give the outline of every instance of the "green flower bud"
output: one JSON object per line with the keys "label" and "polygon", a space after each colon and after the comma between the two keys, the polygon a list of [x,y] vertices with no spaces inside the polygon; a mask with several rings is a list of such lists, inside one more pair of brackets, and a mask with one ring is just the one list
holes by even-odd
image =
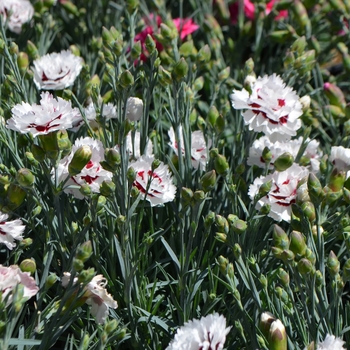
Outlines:
{"label": "green flower bud", "polygon": [[[139,0],[126,0],[126,6],[129,13],[132,14],[136,9],[137,11],[137,9],[139,5]],[[110,333],[112,332],[108,332],[106,333]]]}
{"label": "green flower bud", "polygon": [[277,320],[273,322],[272,321],[269,331],[268,339],[269,343],[269,350],[287,350],[287,336],[286,331],[284,326],[280,320]]}
{"label": "green flower bud", "polygon": [[119,80],[121,85],[123,88],[127,88],[131,87],[134,83],[134,78],[130,71],[126,70],[125,70],[120,76]]}
{"label": "green flower bud", "polygon": [[30,187],[34,184],[35,180],[35,178],[31,171],[30,170],[26,168],[21,168],[23,169],[19,169],[16,175],[16,179],[20,186],[25,187]]}
{"label": "green flower bud", "polygon": [[194,192],[194,198],[196,202],[201,202],[205,199],[205,195],[204,191],[198,190]]}
{"label": "green flower bud", "polygon": [[113,148],[109,149],[107,148],[105,151],[105,158],[107,162],[110,166],[114,167],[121,164],[121,158],[119,152],[118,152],[114,149]]}
{"label": "green flower bud", "polygon": [[80,245],[77,250],[75,258],[80,260],[84,263],[85,262],[89,259],[92,254],[92,245],[90,240],[88,240]]}
{"label": "green flower bud", "polygon": [[343,267],[343,275],[342,275],[344,283],[345,282],[350,281],[350,259],[348,259],[345,263]]}
{"label": "green flower bud", "polygon": [[219,232],[226,233],[226,235],[229,231],[229,226],[228,221],[224,217],[220,215],[216,215],[215,220],[216,225]]}
{"label": "green flower bud", "polygon": [[283,250],[284,249],[288,249],[290,244],[288,236],[283,229],[279,226],[275,224],[273,230],[273,242],[275,246]]}
{"label": "green flower bud", "polygon": [[156,44],[151,35],[149,34],[148,33],[145,41],[145,44],[146,48],[150,55],[152,55],[152,54],[156,49]]}
{"label": "green flower bud", "polygon": [[307,259],[314,265],[316,261],[316,257],[314,253],[313,253],[311,249],[307,248],[305,254],[305,258]]}
{"label": "green flower bud", "polygon": [[313,203],[309,201],[307,201],[301,204],[301,209],[305,215],[309,220],[311,223],[316,219],[316,215],[315,208]]}
{"label": "green flower bud", "polygon": [[281,254],[281,257],[280,257],[285,263],[289,264],[293,262],[295,258],[295,257],[294,253],[290,250],[283,250]]}
{"label": "green flower bud", "polygon": [[36,264],[34,260],[32,259],[26,259],[22,261],[19,266],[22,272],[30,272],[28,273],[33,274],[36,270]]}
{"label": "green flower bud", "polygon": [[268,180],[270,181],[264,183],[261,185],[260,186],[258,192],[259,198],[261,198],[267,195],[270,191],[272,187],[272,180]]}
{"label": "green flower bud", "polygon": [[297,267],[297,268],[300,274],[305,275],[313,272],[314,271],[314,267],[312,263],[307,259],[305,258],[303,258],[298,262]]}
{"label": "green flower bud", "polygon": [[313,203],[317,205],[324,199],[325,195],[323,191],[323,189],[318,179],[314,173],[310,173],[309,175],[307,185],[308,183],[308,189],[310,197]]}
{"label": "green flower bud", "polygon": [[209,109],[207,119],[209,123],[212,127],[215,127],[218,116],[219,118],[219,113],[216,107],[215,106],[211,106]]}
{"label": "green flower bud", "polygon": [[142,45],[140,40],[139,39],[136,43],[135,41],[133,48],[132,46],[131,55],[132,59],[135,60],[139,58],[141,54],[142,50]]}
{"label": "green flower bud", "polygon": [[79,189],[80,193],[84,196],[87,197],[91,196],[92,192],[90,186],[86,183],[84,184],[82,184]]}
{"label": "green flower bud", "polygon": [[98,198],[96,208],[97,212],[98,212],[102,209],[103,209],[106,204],[106,197],[102,195],[98,196]]}
{"label": "green flower bud", "polygon": [[52,287],[56,282],[58,279],[57,275],[53,273],[50,273],[45,282],[45,288],[48,289]]}
{"label": "green flower bud", "polygon": [[[56,160],[59,154],[59,150],[57,140],[57,132],[52,132],[52,133],[41,135],[38,136],[43,150],[45,151],[45,155],[49,158],[53,160]],[[35,154],[32,149],[33,154],[35,155]]]}
{"label": "green flower bud", "polygon": [[224,131],[225,127],[225,120],[223,116],[224,115],[219,114],[218,118],[216,120],[215,126],[218,133],[220,133]]}
{"label": "green flower bud", "polygon": [[230,68],[229,66],[225,68],[225,69],[218,73],[218,81],[221,82],[227,79],[230,75]]}
{"label": "green flower bud", "polygon": [[208,215],[205,217],[204,222],[206,228],[209,228],[215,221],[215,213],[211,211],[209,211]]}
{"label": "green flower bud", "polygon": [[158,68],[158,74],[159,82],[165,87],[171,84],[172,84],[173,80],[170,72],[166,70],[160,65]]}
{"label": "green flower bud", "polygon": [[271,205],[269,204],[265,204],[260,208],[259,213],[262,215],[268,215],[270,213],[271,209]]}
{"label": "green flower bud", "polygon": [[9,206],[11,209],[15,209],[17,208],[23,203],[26,196],[26,192],[20,187],[19,186],[12,183],[8,186],[7,197],[10,203]]}
{"label": "green flower bud", "polygon": [[307,46],[307,44],[305,36],[303,36],[298,38],[297,38],[293,44],[292,43],[291,49],[292,51],[296,51],[298,55],[301,55],[304,51]]}
{"label": "green flower bud", "polygon": [[189,202],[190,204],[193,198],[193,191],[191,189],[184,187],[182,187],[181,192],[181,196],[185,203],[189,204]]}
{"label": "green flower bud", "polygon": [[290,279],[289,275],[284,269],[280,268],[279,267],[277,274],[277,276],[281,284],[285,287],[287,287],[289,285]]}
{"label": "green flower bud", "polygon": [[95,275],[95,271],[94,268],[90,268],[85,270],[84,270],[79,273],[78,279],[78,283],[81,283],[86,284],[90,282]]}
{"label": "green flower bud", "polygon": [[71,2],[72,1],[66,0],[65,1],[60,3],[63,8],[69,13],[76,17],[79,17],[79,11],[76,5]]}
{"label": "green flower bud", "polygon": [[179,51],[180,56],[182,56],[186,58],[192,55],[195,48],[193,42],[193,40],[190,40],[185,42],[180,46]]}
{"label": "green flower bud", "polygon": [[250,75],[253,73],[254,73],[254,62],[252,58],[250,58],[245,62],[244,71],[245,76]]}
{"label": "green flower bud", "polygon": [[238,259],[240,258],[242,254],[242,250],[241,246],[237,243],[236,243],[233,248],[233,252],[236,259],[236,260],[240,260]]}
{"label": "green flower bud", "polygon": [[268,147],[263,148],[262,157],[263,161],[267,164],[271,164],[270,163],[272,159],[272,153]]}
{"label": "green flower bud", "polygon": [[216,182],[216,174],[215,170],[212,170],[203,175],[200,181],[202,187],[204,191],[204,192],[208,192],[212,190],[215,186]]}
{"label": "green flower bud", "polygon": [[244,233],[246,231],[247,227],[247,223],[245,221],[238,219],[239,220],[235,220],[230,226],[235,233],[240,234]]}
{"label": "green flower bud", "polygon": [[73,268],[77,271],[79,272],[80,271],[84,268],[84,264],[81,260],[77,259],[73,259]]}
{"label": "green flower bud", "polygon": [[20,70],[22,74],[26,71],[29,65],[29,61],[28,54],[24,52],[19,52],[18,56],[17,57],[17,63]]}
{"label": "green flower bud", "polygon": [[269,34],[269,38],[274,42],[281,43],[283,43],[290,40],[292,36],[292,35],[289,30],[275,30]]}
{"label": "green flower bud", "polygon": [[32,153],[34,157],[38,162],[42,162],[45,158],[45,151],[39,146],[35,144],[32,144],[31,149]]}
{"label": "green flower bud", "polygon": [[343,188],[346,178],[346,172],[344,171],[339,171],[336,169],[334,169],[331,174],[328,186],[333,192],[337,192],[341,190]]}
{"label": "green flower bud", "polygon": [[58,148],[62,151],[62,155],[63,157],[67,155],[71,152],[72,146],[71,142],[69,139],[68,134],[66,130],[61,130],[57,132],[57,142]]}
{"label": "green flower bud", "polygon": [[225,243],[227,240],[227,235],[223,233],[219,232],[216,232],[215,234],[215,238],[219,241]]}
{"label": "green flower bud", "polygon": [[214,166],[217,173],[221,175],[226,175],[229,169],[229,165],[226,159],[226,157],[220,154],[218,154],[216,158],[214,160]]}
{"label": "green flower bud", "polygon": [[84,146],[79,147],[77,151],[75,152],[71,161],[68,167],[69,174],[70,176],[74,176],[80,173],[84,167],[88,164],[91,159],[92,155],[92,151],[90,146],[86,145],[82,145]]}
{"label": "green flower bud", "polygon": [[26,249],[27,248],[31,245],[32,245],[33,241],[31,238],[27,238],[23,239],[22,241],[20,241],[19,245],[22,249]]}
{"label": "green flower bud", "polygon": [[340,269],[340,265],[339,261],[337,257],[333,251],[331,251],[328,258],[327,262],[327,266],[330,274],[334,277],[338,274]]}
{"label": "green flower bud", "polygon": [[100,192],[103,196],[107,197],[112,196],[115,192],[116,187],[113,181],[108,180],[104,180],[106,181],[103,181],[100,187]]}
{"label": "green flower bud", "polygon": [[173,68],[172,74],[173,78],[177,81],[181,81],[184,77],[185,78],[188,72],[188,65],[185,59],[182,57],[175,65]]}
{"label": "green flower bud", "polygon": [[291,153],[287,152],[285,152],[276,159],[274,163],[274,166],[277,171],[284,171],[287,169],[291,167],[294,162],[294,158]]}
{"label": "green flower bud", "polygon": [[344,94],[341,89],[334,84],[327,82],[325,83],[324,84],[324,90],[325,94],[329,100],[331,105],[337,106],[344,110],[346,105],[346,102]]}
{"label": "green flower bud", "polygon": [[209,46],[207,45],[206,45],[200,49],[197,55],[197,60],[200,62],[205,63],[209,62],[209,61],[211,57],[211,51]]}
{"label": "green flower bud", "polygon": [[301,233],[297,231],[292,231],[291,234],[290,240],[290,244],[289,248],[295,255],[304,256],[307,247],[306,244],[305,239]]}
{"label": "green flower bud", "polygon": [[291,8],[294,14],[294,18],[300,26],[300,27],[308,33],[311,29],[311,23],[306,9],[303,3],[299,0],[295,0],[293,4],[292,8]]}
{"label": "green flower bud", "polygon": [[218,258],[218,262],[220,270],[221,273],[225,275],[226,275],[227,271],[226,273],[227,267],[229,263],[228,259],[227,259],[221,255]]}
{"label": "green flower bud", "polygon": [[321,272],[322,271],[317,270],[315,274],[315,283],[317,287],[320,287],[324,285],[324,278]]}
{"label": "green flower bud", "polygon": [[115,332],[116,328],[117,330],[118,325],[118,321],[114,319],[112,320],[107,322],[105,326],[104,325],[104,329],[107,334],[111,334],[111,333]]}

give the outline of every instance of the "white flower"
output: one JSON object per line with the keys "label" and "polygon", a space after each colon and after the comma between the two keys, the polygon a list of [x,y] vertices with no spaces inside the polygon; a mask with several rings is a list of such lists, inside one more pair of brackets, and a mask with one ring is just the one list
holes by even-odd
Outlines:
{"label": "white flower", "polygon": [[151,206],[157,206],[174,200],[176,192],[176,188],[172,181],[172,176],[167,165],[161,162],[159,166],[152,172],[152,164],[155,158],[146,156],[142,156],[137,160],[131,163],[129,167],[133,168],[136,174],[136,178],[132,185],[145,195],[145,199],[150,202]]}
{"label": "white flower", "polygon": [[289,222],[291,218],[291,205],[296,202],[297,190],[297,185],[302,178],[308,175],[309,171],[305,168],[294,163],[290,168],[282,172],[275,171],[274,173],[266,176],[261,176],[255,179],[252,185],[250,185],[248,194],[252,200],[258,194],[260,186],[265,183],[272,181],[272,185],[271,189],[267,195],[263,197],[257,202],[256,207],[257,210],[261,209],[265,204],[269,204],[271,207],[270,211],[268,215],[272,218],[277,221],[283,220]]}
{"label": "white flower", "polygon": [[330,161],[339,172],[342,171],[349,171],[350,169],[350,150],[349,148],[345,148],[342,146],[333,146],[331,149],[331,153],[329,159]]}
{"label": "white flower", "polygon": [[21,33],[22,27],[23,24],[31,20],[34,14],[34,9],[29,0],[0,0],[0,13],[3,17],[3,22],[7,21],[8,28],[13,32],[19,34]]}
{"label": "white flower", "polygon": [[[324,341],[318,344],[316,350],[346,350],[343,346],[345,342],[338,338],[333,335],[330,335],[328,333]],[[307,348],[303,349],[306,350]]]}
{"label": "white flower", "polygon": [[55,90],[61,90],[72,85],[82,69],[83,63],[83,59],[74,55],[71,51],[67,50],[59,53],[46,54],[33,62],[34,82],[38,89]]}
{"label": "white flower", "polygon": [[[104,323],[108,314],[110,308],[117,309],[118,305],[111,295],[107,291],[105,287],[108,281],[101,275],[96,275],[85,287],[84,298],[87,298],[86,301],[87,304],[92,306],[91,310],[91,314],[95,317],[98,323]],[[67,272],[64,272],[64,276],[62,278],[62,285],[65,289],[68,285],[71,277],[71,274]],[[76,276],[73,281],[73,285],[77,283],[78,279]]]}
{"label": "white flower", "polygon": [[15,240],[17,240],[21,241],[24,237],[22,235],[25,229],[25,225],[22,225],[22,221],[18,219],[11,221],[7,221],[8,217],[8,215],[1,212],[0,213],[0,243],[1,243],[5,244],[7,248],[11,250],[15,247],[16,247]]}
{"label": "white flower", "polygon": [[[141,157],[141,155],[152,156],[153,150],[153,145],[152,141],[148,140],[147,141],[146,148],[144,152],[141,152],[140,146],[140,142],[141,136],[139,131],[136,131],[133,139],[132,132],[129,132],[126,138],[126,151],[127,151],[130,158],[132,158],[137,159]],[[117,145],[113,148],[119,153],[120,153],[120,149],[119,145]]]}
{"label": "white flower", "polygon": [[[249,150],[249,156],[247,160],[247,164],[251,166],[255,165],[264,169],[266,165],[262,156],[264,148],[267,147],[270,151],[272,157],[269,166],[268,164],[268,169],[273,169],[273,165],[275,160],[284,153],[289,152],[295,159],[298,154],[303,141],[302,137],[288,141],[282,142],[277,141],[273,143],[267,136],[263,136],[256,140],[255,140],[252,146]],[[322,154],[319,150],[319,142],[315,140],[306,140],[308,143],[306,148],[303,154],[304,160],[310,164],[310,171],[317,173],[319,170],[319,159]]]}
{"label": "white flower", "polygon": [[[205,170],[207,162],[207,149],[211,147],[211,141],[209,140],[207,145],[202,131],[197,130],[191,133],[191,158],[192,166],[196,169],[200,168],[201,170]],[[174,151],[177,156],[178,154],[178,143],[176,140],[175,133],[172,127],[168,132],[170,140],[169,144]],[[182,155],[185,155],[185,149],[183,135],[182,131],[182,127],[180,125],[179,130],[181,146],[181,151]]]}
{"label": "white flower", "polygon": [[302,107],[298,96],[292,88],[286,86],[280,77],[275,74],[271,76],[265,75],[262,79],[260,76],[252,86],[252,91],[251,96],[245,88],[242,91],[234,90],[231,96],[232,104],[233,108],[238,109],[248,109],[243,114],[245,123],[249,126],[249,130],[253,130],[257,132],[262,132],[273,141],[282,140],[287,140],[296,135],[296,131],[301,127],[301,122],[299,118],[302,114]]}
{"label": "white flower", "polygon": [[7,267],[0,265],[0,291],[2,294],[2,301],[7,300],[6,305],[7,306],[12,302],[13,296],[13,292],[16,288],[19,283],[23,286],[23,296],[26,300],[37,294],[39,288],[35,285],[35,280],[31,277],[29,272],[22,272],[18,266],[14,265]]}
{"label": "white flower", "polygon": [[226,336],[229,332],[231,327],[226,327],[226,320],[224,316],[215,313],[201,318],[200,320],[194,319],[186,323],[178,329],[173,341],[168,346],[166,350],[222,350],[226,339]]}
{"label": "white flower", "polygon": [[131,121],[137,121],[141,119],[143,114],[143,101],[140,99],[136,97],[131,97],[127,99],[126,108],[126,118],[130,120]]}
{"label": "white flower", "polygon": [[25,134],[26,133],[31,133],[35,137],[39,135],[47,134],[59,130],[64,130],[72,127],[73,120],[80,114],[77,108],[72,108],[71,102],[58,97],[57,100],[48,92],[43,92],[41,95],[40,105],[35,104],[31,105],[27,103],[23,102],[14,106],[11,111],[12,112],[12,116],[7,122],[6,128]]}
{"label": "white flower", "polygon": [[100,164],[104,159],[104,149],[101,141],[93,139],[89,137],[85,137],[76,140],[72,148],[72,152],[60,161],[57,171],[58,173],[58,181],[59,183],[65,180],[69,176],[68,167],[73,157],[74,153],[82,146],[86,145],[90,147],[92,152],[91,158],[87,165],[82,169],[80,173],[75,176],[70,177],[65,184],[64,192],[70,194],[79,199],[83,199],[84,195],[79,191],[80,185],[87,184],[93,193],[100,193],[100,186],[103,181],[108,181],[112,180],[113,174],[110,172],[102,168]]}

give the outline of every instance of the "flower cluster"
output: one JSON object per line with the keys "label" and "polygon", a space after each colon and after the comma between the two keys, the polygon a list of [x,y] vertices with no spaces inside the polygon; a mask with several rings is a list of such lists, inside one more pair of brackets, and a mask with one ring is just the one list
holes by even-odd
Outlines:
{"label": "flower cluster", "polygon": [[172,342],[168,346],[165,350],[208,350],[213,349],[222,350],[226,339],[226,335],[230,332],[231,327],[226,327],[226,318],[216,313],[201,318],[200,320],[194,319],[188,322],[178,329]]}
{"label": "flower cluster", "polygon": [[[292,214],[291,205],[296,202],[298,182],[312,172],[319,172],[321,152],[318,151],[319,143],[315,140],[305,140],[301,137],[291,140],[291,136],[296,136],[298,130],[301,126],[302,105],[299,97],[292,88],[286,86],[280,77],[275,75],[259,78],[251,84],[251,93],[244,89],[240,91],[234,90],[231,96],[232,104],[235,109],[245,109],[243,117],[250,130],[266,134],[255,140],[249,151],[248,165],[253,165],[270,170],[270,174],[256,178],[249,188],[249,196],[253,201],[260,192],[262,184],[266,193],[256,202],[256,209],[260,209],[265,206],[269,208],[269,216],[277,221],[283,220],[289,222]],[[300,156],[300,164],[293,163],[298,156]],[[303,153],[299,155],[300,150],[303,146]]]}
{"label": "flower cluster", "polygon": [[[85,293],[83,297],[88,305],[91,305],[91,313],[96,319],[98,323],[104,323],[108,315],[109,308],[116,309],[118,306],[117,302],[113,299],[112,295],[108,293],[106,289],[107,281],[102,275],[96,275],[84,288]],[[62,278],[62,285],[65,289],[69,283],[71,278],[71,274],[67,272],[64,272],[64,276]],[[78,282],[78,278],[76,276],[73,281],[73,285]]]}
{"label": "flower cluster", "polygon": [[29,272],[22,272],[18,266],[14,265],[7,267],[0,265],[0,290],[2,301],[6,301],[6,306],[10,305],[13,299],[14,295],[13,295],[16,290],[17,286],[20,285],[23,287],[23,298],[27,300],[28,299],[36,295],[39,290],[38,286],[36,285],[35,280],[31,277]]}

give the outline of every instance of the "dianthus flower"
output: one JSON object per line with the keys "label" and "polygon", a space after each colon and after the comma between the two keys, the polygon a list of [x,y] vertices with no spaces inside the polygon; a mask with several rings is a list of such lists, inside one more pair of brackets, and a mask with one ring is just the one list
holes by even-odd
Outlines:
{"label": "dianthus flower", "polygon": [[81,57],[75,56],[71,51],[67,50],[56,53],[47,54],[37,59],[33,62],[34,82],[38,89],[51,90],[62,90],[72,85],[82,69],[83,64],[83,60]]}
{"label": "dianthus flower", "polygon": [[[110,181],[114,177],[112,173],[102,168],[101,163],[104,159],[104,149],[101,141],[93,139],[89,137],[85,137],[76,140],[72,148],[72,152],[60,161],[57,171],[58,175],[58,181],[59,183],[69,178],[66,182],[64,188],[64,192],[70,194],[79,199],[83,199],[84,195],[79,190],[81,186],[87,184],[90,188],[91,192],[98,193],[100,192],[100,187],[103,181]],[[86,165],[80,172],[80,173],[74,176],[70,176],[69,171],[69,165],[76,151],[82,146],[86,146],[90,147],[92,154],[90,161]]]}
{"label": "dianthus flower", "polygon": [[[201,170],[205,170],[207,162],[208,154],[208,150],[211,146],[211,140],[208,141],[208,148],[202,131],[198,130],[191,133],[191,158],[192,166],[196,169],[200,168]],[[175,133],[172,127],[168,132],[170,140],[169,144],[174,151],[176,155],[179,155],[178,148],[178,144],[175,137]],[[180,126],[179,130],[181,141],[181,154],[185,155],[184,141],[182,131],[182,127]]]}
{"label": "dianthus flower", "polygon": [[251,95],[245,88],[242,91],[234,90],[231,96],[232,104],[233,108],[238,109],[247,109],[243,114],[245,124],[249,126],[249,130],[253,130],[257,132],[262,132],[269,137],[271,141],[280,141],[287,140],[296,135],[297,130],[301,127],[301,121],[299,118],[302,114],[302,106],[299,101],[299,97],[293,89],[285,85],[280,76],[274,74],[270,76],[259,77],[251,87],[252,91]]}
{"label": "dianthus flower", "polygon": [[200,319],[201,320],[195,319],[191,320],[185,323],[184,326],[180,327],[177,331],[174,338],[165,350],[209,350],[213,349],[218,350],[222,350],[226,339],[226,336],[229,332],[231,327],[226,327],[226,320],[224,316],[214,313]]}
{"label": "dianthus flower", "polygon": [[[110,308],[116,309],[118,306],[117,302],[113,299],[112,295],[108,293],[106,289],[107,281],[102,275],[96,275],[84,288],[85,293],[83,297],[86,299],[86,303],[91,306],[91,314],[96,318],[97,322],[101,324],[104,323],[108,315],[109,309]],[[62,278],[62,285],[65,289],[68,285],[71,277],[71,273],[65,272]],[[73,284],[77,283],[78,279],[74,278]]]}
{"label": "dianthus flower", "polygon": [[3,18],[3,22],[7,21],[8,28],[13,32],[19,34],[21,33],[23,24],[31,20],[34,14],[34,9],[32,5],[29,0],[0,0],[0,14]]}
{"label": "dianthus flower", "polygon": [[146,200],[150,202],[151,206],[157,206],[174,200],[176,192],[176,188],[172,181],[173,181],[172,176],[167,165],[161,162],[158,167],[152,170],[152,165],[154,161],[154,157],[142,156],[134,162],[131,162],[129,167],[134,169],[136,177],[132,185],[135,187],[144,195]]}
{"label": "dianthus flower", "polygon": [[329,159],[332,164],[333,164],[335,169],[340,172],[341,171],[349,171],[350,169],[350,150],[349,148],[345,148],[342,146],[334,146],[332,147],[331,148],[331,153]]}
{"label": "dianthus flower", "polygon": [[27,103],[23,102],[14,106],[11,111],[12,112],[12,116],[7,122],[6,128],[25,134],[26,133],[31,133],[33,137],[50,133],[54,131],[70,129],[73,125],[73,121],[81,114],[77,108],[72,108],[71,102],[58,97],[56,100],[49,92],[43,92],[41,95],[40,105],[35,104],[31,105]]}
{"label": "dianthus flower", "polygon": [[304,177],[308,175],[309,171],[305,168],[294,163],[290,168],[282,172],[275,171],[274,173],[266,176],[261,176],[255,179],[252,185],[250,185],[248,193],[252,201],[259,192],[260,186],[271,181],[272,187],[266,195],[259,199],[256,205],[256,209],[259,210],[266,204],[270,205],[270,211],[268,215],[276,221],[283,221],[290,222],[292,209],[292,204],[296,202],[297,192],[297,187],[300,180]]}
{"label": "dianthus flower", "polygon": [[23,286],[23,298],[28,299],[37,294],[39,287],[35,284],[35,280],[31,277],[29,272],[22,272],[18,266],[14,265],[7,267],[0,265],[0,290],[2,301],[6,300],[6,306],[10,305],[13,299],[13,294],[19,284]]}
{"label": "dianthus flower", "polygon": [[0,213],[0,243],[5,244],[7,248],[11,250],[15,247],[16,247],[15,240],[17,240],[21,241],[24,237],[22,235],[25,229],[25,225],[22,225],[22,221],[18,219],[11,221],[7,221],[8,217],[8,215],[1,212]]}

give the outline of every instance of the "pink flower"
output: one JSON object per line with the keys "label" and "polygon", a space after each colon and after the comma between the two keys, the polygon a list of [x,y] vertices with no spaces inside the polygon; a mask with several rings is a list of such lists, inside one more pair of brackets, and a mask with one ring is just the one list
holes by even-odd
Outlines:
{"label": "pink flower", "polygon": [[[161,16],[156,16],[155,21],[154,20],[154,15],[152,14],[147,18],[145,20],[147,27],[136,35],[134,40],[135,42],[140,41],[142,46],[142,52],[140,57],[141,61],[146,61],[149,55],[145,45],[145,40],[146,42],[147,35],[150,35],[156,43],[156,47],[158,51],[163,51],[163,46],[155,39],[154,34],[156,34],[162,22]],[[194,20],[188,18],[184,19],[180,18],[177,18],[172,20],[179,33],[181,40],[184,40],[187,36],[191,34],[200,27],[192,21]]]}
{"label": "pink flower", "polygon": [[1,299],[3,302],[6,298],[6,307],[12,302],[13,296],[13,291],[16,290],[17,285],[20,284],[23,286],[23,298],[28,299],[37,294],[39,287],[35,285],[35,280],[31,277],[29,272],[22,272],[18,266],[14,265],[7,267],[0,265],[0,287]]}
{"label": "pink flower", "polygon": [[[246,17],[250,20],[254,20],[255,18],[255,5],[249,0],[244,0],[244,13]],[[232,23],[237,23],[238,14],[239,10],[239,6],[238,1],[237,1],[232,4],[229,7],[230,14]],[[278,2],[280,0],[271,0],[266,4],[266,8],[265,13],[267,15],[271,12],[274,6],[276,1]],[[288,17],[288,11],[286,10],[282,10],[278,12],[280,13],[275,17],[275,21],[276,20],[282,19]]]}

